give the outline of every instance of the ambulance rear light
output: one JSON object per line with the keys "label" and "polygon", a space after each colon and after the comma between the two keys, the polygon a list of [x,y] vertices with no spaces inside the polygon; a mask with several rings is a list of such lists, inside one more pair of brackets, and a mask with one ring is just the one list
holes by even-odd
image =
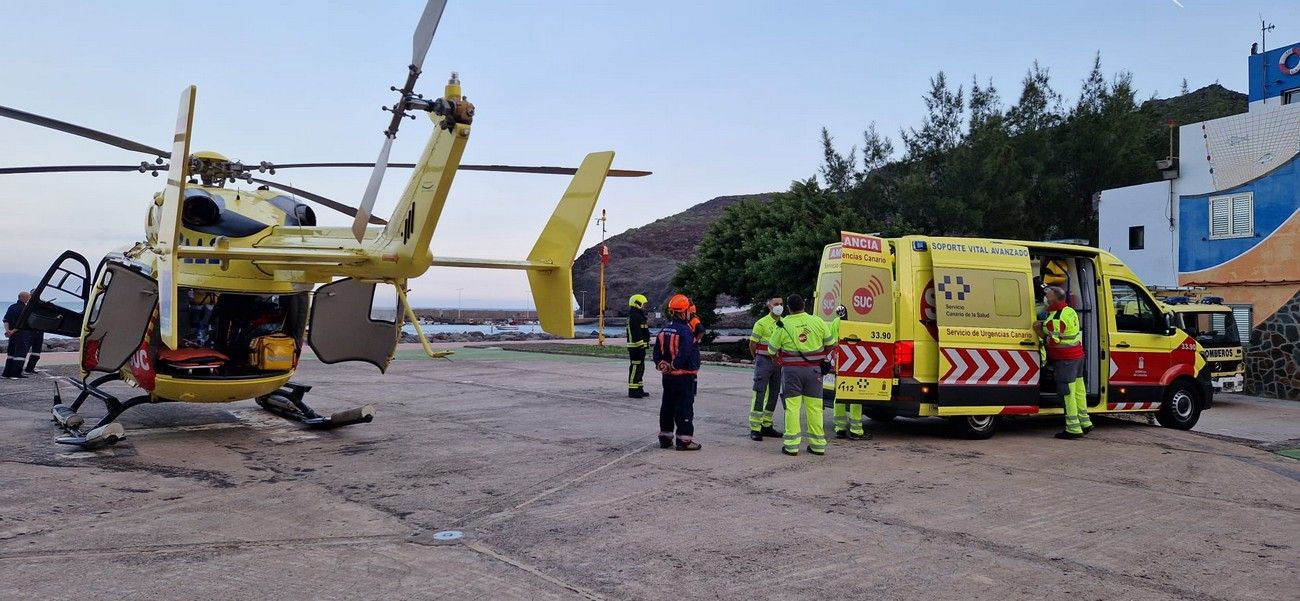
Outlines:
{"label": "ambulance rear light", "polygon": [[902,378],[909,378],[913,377],[914,370],[913,366],[914,362],[914,341],[907,340],[903,341],[897,341],[894,345],[894,351],[895,377]]}

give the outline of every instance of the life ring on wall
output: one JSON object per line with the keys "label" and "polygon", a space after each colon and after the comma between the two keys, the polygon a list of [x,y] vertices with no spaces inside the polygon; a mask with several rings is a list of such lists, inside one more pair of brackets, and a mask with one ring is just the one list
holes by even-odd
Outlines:
{"label": "life ring on wall", "polygon": [[1287,75],[1295,75],[1300,72],[1300,60],[1298,60],[1296,66],[1292,67],[1287,67],[1288,59],[1294,56],[1300,56],[1300,47],[1292,47],[1283,52],[1280,56],[1279,63],[1278,65],[1280,70]]}

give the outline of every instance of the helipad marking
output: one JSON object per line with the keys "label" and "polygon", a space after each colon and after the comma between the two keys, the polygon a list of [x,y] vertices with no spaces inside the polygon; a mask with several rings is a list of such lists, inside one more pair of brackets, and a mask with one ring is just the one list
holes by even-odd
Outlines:
{"label": "helipad marking", "polygon": [[104,448],[90,451],[81,451],[57,454],[57,456],[62,459],[77,460],[104,457],[112,457],[116,456],[115,450],[108,448]]}

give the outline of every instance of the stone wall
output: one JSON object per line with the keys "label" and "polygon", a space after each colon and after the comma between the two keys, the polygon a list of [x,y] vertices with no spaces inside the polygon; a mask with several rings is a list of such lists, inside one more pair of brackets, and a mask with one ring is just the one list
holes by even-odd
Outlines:
{"label": "stone wall", "polygon": [[1248,393],[1267,397],[1300,400],[1300,291],[1294,297],[1252,331],[1246,354],[1246,385]]}

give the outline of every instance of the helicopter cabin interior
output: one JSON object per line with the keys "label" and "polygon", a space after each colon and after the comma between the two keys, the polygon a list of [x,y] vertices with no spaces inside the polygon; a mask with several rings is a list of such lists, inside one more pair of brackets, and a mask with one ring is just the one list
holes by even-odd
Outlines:
{"label": "helicopter cabin interior", "polygon": [[164,349],[158,354],[159,372],[188,377],[247,377],[292,370],[296,365],[306,324],[309,301],[307,293],[285,294],[250,294],[181,287],[178,291],[181,301],[178,312],[181,349]]}

